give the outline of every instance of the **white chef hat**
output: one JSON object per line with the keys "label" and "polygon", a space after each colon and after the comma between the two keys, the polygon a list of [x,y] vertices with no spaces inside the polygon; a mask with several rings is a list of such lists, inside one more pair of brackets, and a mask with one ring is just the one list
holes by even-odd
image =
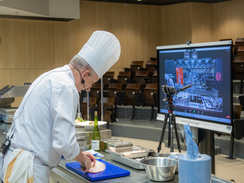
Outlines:
{"label": "white chef hat", "polygon": [[103,76],[118,60],[120,55],[121,49],[120,43],[118,39],[111,33],[106,31],[95,31],[91,36],[87,42],[79,52],[78,55],[80,56],[92,67],[99,77],[99,78]]}

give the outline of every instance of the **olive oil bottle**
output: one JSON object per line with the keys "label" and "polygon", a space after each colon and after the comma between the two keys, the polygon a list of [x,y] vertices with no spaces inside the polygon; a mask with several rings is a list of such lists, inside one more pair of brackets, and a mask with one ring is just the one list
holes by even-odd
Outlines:
{"label": "olive oil bottle", "polygon": [[92,139],[91,141],[92,149],[98,152],[100,151],[100,145],[101,137],[98,125],[98,120],[97,111],[95,111],[94,120],[94,128],[92,134]]}

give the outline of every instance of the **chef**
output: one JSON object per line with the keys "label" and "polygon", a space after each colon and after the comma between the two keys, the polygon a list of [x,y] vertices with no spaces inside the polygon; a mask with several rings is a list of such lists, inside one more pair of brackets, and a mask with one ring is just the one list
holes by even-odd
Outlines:
{"label": "chef", "polygon": [[[23,178],[27,177],[27,181],[34,180],[35,183],[44,183],[49,182],[50,169],[56,167],[59,163],[61,156],[68,160],[74,160],[87,167],[82,171],[86,172],[90,169],[91,163],[96,161],[94,156],[91,153],[83,152],[80,149],[75,136],[75,119],[79,97],[79,93],[83,90],[90,90],[92,84],[96,82],[118,61],[121,50],[120,44],[117,38],[111,33],[104,31],[95,31],[77,55],[74,56],[68,65],[47,72],[38,77],[32,84],[25,95],[19,107],[15,113],[12,125],[7,134],[7,139],[2,147],[2,152],[7,152],[0,155],[0,180],[4,181],[23,182]],[[23,163],[26,164],[26,171],[23,170],[23,166],[18,166]]]}
{"label": "chef", "polygon": [[167,87],[168,86],[174,87],[174,83],[172,79],[169,75],[170,74],[165,73],[165,79],[167,83]]}

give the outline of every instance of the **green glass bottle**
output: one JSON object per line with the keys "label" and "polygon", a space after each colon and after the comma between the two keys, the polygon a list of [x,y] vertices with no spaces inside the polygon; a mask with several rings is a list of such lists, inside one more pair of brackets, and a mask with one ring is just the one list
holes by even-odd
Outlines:
{"label": "green glass bottle", "polygon": [[98,125],[98,120],[97,111],[95,111],[94,120],[94,128],[92,134],[92,142],[91,140],[92,149],[98,152],[100,151],[100,145],[101,137]]}

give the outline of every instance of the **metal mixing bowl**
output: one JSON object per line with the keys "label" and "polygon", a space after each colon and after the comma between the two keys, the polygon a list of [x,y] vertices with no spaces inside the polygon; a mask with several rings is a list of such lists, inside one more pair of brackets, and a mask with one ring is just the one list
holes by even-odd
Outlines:
{"label": "metal mixing bowl", "polygon": [[[178,161],[179,156],[183,154],[184,153],[173,152],[169,152],[171,153],[158,153],[157,156],[159,157],[163,157],[170,158],[174,159]],[[175,172],[176,173],[178,173],[178,164]]]}
{"label": "metal mixing bowl", "polygon": [[178,162],[175,160],[170,158],[154,157],[150,157],[152,158],[148,158],[141,160],[141,162],[143,165],[145,169],[149,179],[155,181],[168,181],[172,179],[173,179]]}

